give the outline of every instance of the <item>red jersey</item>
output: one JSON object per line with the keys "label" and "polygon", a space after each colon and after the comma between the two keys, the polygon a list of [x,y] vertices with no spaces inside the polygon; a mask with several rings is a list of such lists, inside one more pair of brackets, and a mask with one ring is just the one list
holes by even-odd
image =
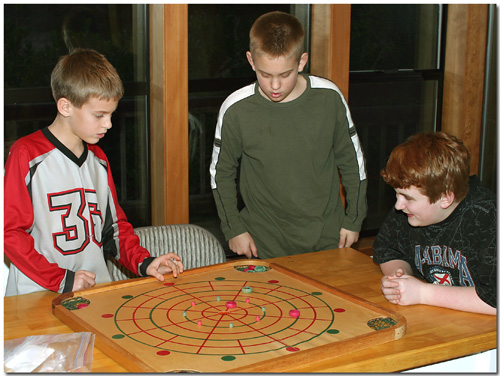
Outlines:
{"label": "red jersey", "polygon": [[111,281],[106,262],[107,257],[112,256],[134,273],[139,274],[139,266],[150,254],[146,249],[140,246],[139,241],[119,204],[108,160],[101,147],[84,143],[84,152],[78,158],[45,128],[16,141],[12,147],[5,167],[4,186],[4,250],[11,263],[7,285],[6,296],[45,290],[60,292],[72,291],[75,271],[86,270],[96,273],[96,283]]}

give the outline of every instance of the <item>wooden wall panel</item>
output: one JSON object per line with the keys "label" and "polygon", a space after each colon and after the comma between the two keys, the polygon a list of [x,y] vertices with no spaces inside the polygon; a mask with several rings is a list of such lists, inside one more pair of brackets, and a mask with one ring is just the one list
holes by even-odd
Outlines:
{"label": "wooden wall panel", "polygon": [[471,155],[471,174],[478,174],[479,164],[483,102],[484,79],[485,71],[486,41],[488,16],[488,4],[449,4],[448,9],[448,16],[446,50],[443,101],[442,130],[454,135],[463,140]]}
{"label": "wooden wall panel", "polygon": [[150,9],[150,88],[151,92],[150,113],[151,177],[152,219],[152,225],[188,223],[189,217],[188,107],[188,4],[151,4]]}
{"label": "wooden wall panel", "polygon": [[312,4],[312,10],[311,35],[311,54],[310,65],[312,74],[327,78],[333,81],[340,89],[346,100],[348,99],[349,81],[350,45],[351,4]]}

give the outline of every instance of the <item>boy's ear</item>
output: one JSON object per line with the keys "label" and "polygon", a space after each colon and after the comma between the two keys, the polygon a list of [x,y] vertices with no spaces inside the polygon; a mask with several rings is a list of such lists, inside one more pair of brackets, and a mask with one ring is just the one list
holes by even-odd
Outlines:
{"label": "boy's ear", "polygon": [[251,52],[249,51],[247,51],[246,54],[247,59],[249,63],[254,71],[256,70],[255,67],[252,57]]}
{"label": "boy's ear", "polygon": [[307,53],[303,53],[301,56],[299,63],[299,67],[298,72],[302,72],[306,65],[308,60],[308,55]]}
{"label": "boy's ear", "polygon": [[445,192],[441,197],[440,201],[441,207],[442,209],[446,209],[451,206],[454,202],[455,201],[455,197],[454,192]]}
{"label": "boy's ear", "polygon": [[57,109],[59,113],[65,117],[69,116],[71,111],[71,102],[67,99],[63,97],[57,101]]}

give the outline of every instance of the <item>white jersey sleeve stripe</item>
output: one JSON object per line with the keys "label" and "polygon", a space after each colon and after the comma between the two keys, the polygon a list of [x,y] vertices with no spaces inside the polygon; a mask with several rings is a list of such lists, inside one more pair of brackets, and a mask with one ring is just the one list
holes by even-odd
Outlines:
{"label": "white jersey sleeve stripe", "polygon": [[366,180],[366,172],[365,163],[360,141],[353,122],[349,108],[345,99],[337,85],[336,86],[333,82],[323,78],[315,76],[310,76],[311,84],[311,88],[319,88],[330,89],[338,92],[346,109],[346,113],[349,126],[349,132],[351,136],[351,140],[353,144],[356,154],[357,161],[359,170],[360,180]]}
{"label": "white jersey sleeve stripe", "polygon": [[244,87],[236,91],[227,98],[223,103],[219,112],[216,126],[214,144],[211,163],[210,167],[211,183],[211,189],[217,189],[217,184],[215,179],[216,175],[216,169],[220,152],[221,145],[222,139],[222,130],[223,120],[226,112],[231,106],[240,101],[255,94],[256,87],[256,83],[252,84]]}

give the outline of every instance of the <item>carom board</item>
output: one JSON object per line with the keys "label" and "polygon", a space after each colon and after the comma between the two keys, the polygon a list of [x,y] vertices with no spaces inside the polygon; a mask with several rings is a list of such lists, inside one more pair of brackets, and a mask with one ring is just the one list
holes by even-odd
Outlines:
{"label": "carom board", "polygon": [[151,277],[124,281],[79,292],[63,294],[52,302],[53,314],[75,331],[89,331],[96,334],[95,346],[131,372],[288,372],[298,365],[309,364],[401,338],[405,335],[406,321],[403,316],[276,264],[258,260],[237,261],[188,270],[176,278],[167,277],[163,283]]}

